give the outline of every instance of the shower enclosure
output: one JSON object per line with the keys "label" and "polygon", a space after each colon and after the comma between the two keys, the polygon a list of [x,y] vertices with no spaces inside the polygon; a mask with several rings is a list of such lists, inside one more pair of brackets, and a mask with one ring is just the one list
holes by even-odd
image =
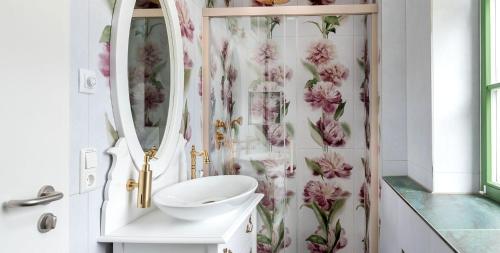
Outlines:
{"label": "shower enclosure", "polygon": [[258,252],[354,252],[378,252],[378,117],[377,64],[377,4],[358,4],[352,5],[219,8],[204,9],[203,25],[203,108],[204,146],[210,153],[213,163],[204,168],[205,175],[240,174],[255,177],[259,183],[258,192],[266,195],[258,207]]}

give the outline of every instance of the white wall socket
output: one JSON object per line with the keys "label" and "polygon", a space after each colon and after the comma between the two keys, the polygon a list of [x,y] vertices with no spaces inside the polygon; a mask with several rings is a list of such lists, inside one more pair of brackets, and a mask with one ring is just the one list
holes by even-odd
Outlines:
{"label": "white wall socket", "polygon": [[92,148],[85,148],[80,151],[80,193],[88,192],[97,189],[97,174],[98,164],[97,153],[96,149]]}
{"label": "white wall socket", "polygon": [[95,72],[90,70],[84,69],[80,69],[79,72],[79,89],[80,93],[93,94],[96,92],[97,81],[97,77]]}

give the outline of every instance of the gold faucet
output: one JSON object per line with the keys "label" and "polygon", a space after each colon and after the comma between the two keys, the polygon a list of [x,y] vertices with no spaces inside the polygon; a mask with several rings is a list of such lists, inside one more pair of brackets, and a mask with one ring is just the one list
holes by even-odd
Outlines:
{"label": "gold faucet", "polygon": [[216,149],[219,150],[224,143],[225,141],[224,131],[225,133],[227,129],[226,123],[224,121],[220,120],[216,120],[215,124],[216,130],[215,136],[216,140]]}
{"label": "gold faucet", "polygon": [[137,203],[137,208],[149,208],[151,204],[151,199],[152,177],[152,172],[150,168],[150,162],[152,159],[156,159],[157,148],[158,147],[154,146],[144,154],[144,165],[139,173],[139,177],[138,181],[131,179],[128,180],[126,185],[127,191],[131,192],[136,188],[138,188]]}
{"label": "gold faucet", "polygon": [[211,162],[207,151],[206,150],[200,151],[202,152],[197,152],[195,147],[193,144],[192,147],[190,154],[191,154],[191,179],[196,179],[197,175],[196,174],[196,160],[197,156],[202,156],[204,164],[210,164]]}

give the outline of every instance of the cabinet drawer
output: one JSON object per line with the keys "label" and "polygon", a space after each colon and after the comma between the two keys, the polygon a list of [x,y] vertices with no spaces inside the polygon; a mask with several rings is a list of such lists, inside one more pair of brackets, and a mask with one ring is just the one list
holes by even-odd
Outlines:
{"label": "cabinet drawer", "polygon": [[254,211],[247,219],[237,230],[236,232],[231,238],[227,244],[219,245],[218,253],[257,253],[256,246],[257,227],[256,220],[256,212]]}

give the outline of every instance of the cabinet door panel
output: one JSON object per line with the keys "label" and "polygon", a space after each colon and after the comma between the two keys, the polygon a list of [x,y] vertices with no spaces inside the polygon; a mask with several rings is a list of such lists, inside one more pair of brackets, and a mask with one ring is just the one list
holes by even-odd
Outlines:
{"label": "cabinet door panel", "polygon": [[[255,210],[248,218],[246,222],[245,222],[238,228],[236,232],[226,245],[219,245],[219,253],[250,253],[257,253],[256,248],[256,237],[257,233],[256,214]],[[224,252],[224,249],[228,251]]]}
{"label": "cabinet door panel", "polygon": [[381,225],[380,248],[380,252],[387,253],[401,253],[401,248],[399,244],[398,221],[398,204],[400,200],[399,196],[384,182],[382,185],[381,208]]}

